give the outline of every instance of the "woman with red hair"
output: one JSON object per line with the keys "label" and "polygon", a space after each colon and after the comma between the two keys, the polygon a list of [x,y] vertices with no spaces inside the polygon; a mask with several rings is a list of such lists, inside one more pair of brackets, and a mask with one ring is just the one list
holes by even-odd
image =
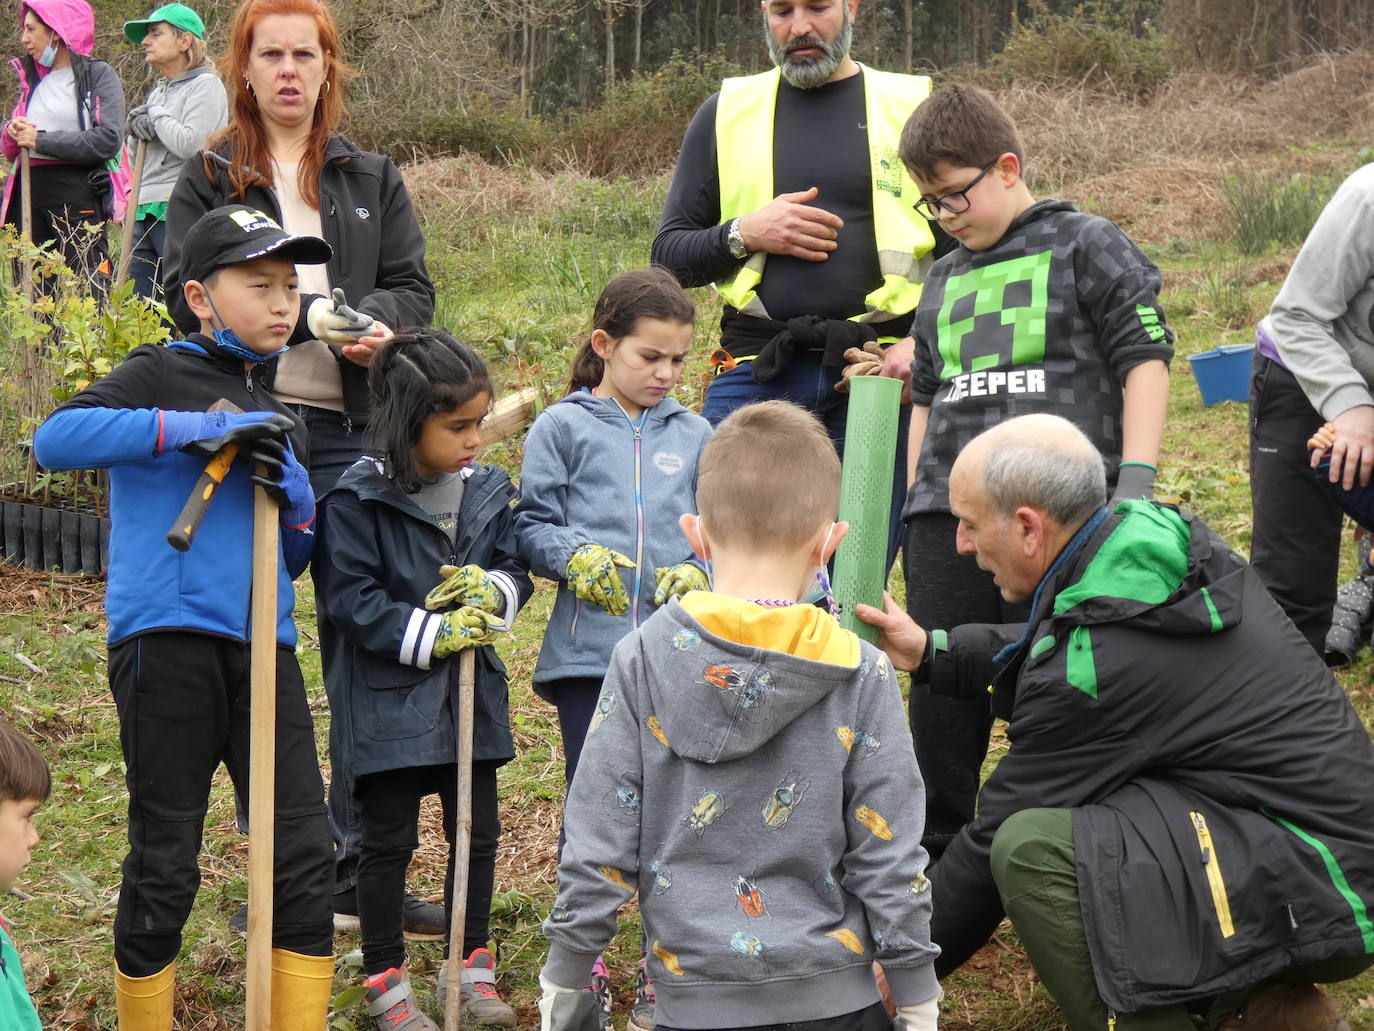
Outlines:
{"label": "woman with red hair", "polygon": [[187,229],[208,210],[230,202],[260,208],[294,234],[323,236],[335,252],[327,266],[300,266],[301,313],[287,352],[277,361],[272,393],[295,410],[309,430],[311,481],[317,495],[323,494],[361,453],[367,412],[367,366],[376,347],[400,329],[427,325],[433,316],[435,292],[424,263],[424,241],[399,170],[388,158],[360,150],[338,132],[346,114],[343,81],[353,73],[344,63],[340,34],[330,10],[318,0],[245,0],[236,11],[220,72],[230,91],[230,125],[212,137],[199,157],[189,160],[169,200],[163,282],[170,313],[183,333],[199,328],[181,293],[180,242]]}

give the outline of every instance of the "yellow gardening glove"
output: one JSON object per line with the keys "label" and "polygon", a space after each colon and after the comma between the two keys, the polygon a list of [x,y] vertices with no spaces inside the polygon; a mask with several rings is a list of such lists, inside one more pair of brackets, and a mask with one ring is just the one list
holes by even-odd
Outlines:
{"label": "yellow gardening glove", "polygon": [[612,615],[622,615],[629,609],[629,599],[622,578],[615,567],[635,568],[635,563],[623,555],[597,544],[588,543],[578,547],[569,559],[565,576],[566,583],[576,596],[606,609]]}
{"label": "yellow gardening glove", "polygon": [[674,596],[680,596],[692,590],[709,590],[709,584],[705,572],[697,565],[685,562],[669,567],[655,567],[656,587],[653,604],[661,606]]}
{"label": "yellow gardening glove", "polygon": [[490,613],[498,613],[503,606],[503,596],[493,579],[480,567],[473,563],[462,567],[447,565],[440,566],[439,573],[443,581],[426,595],[424,603],[426,609],[437,610],[455,607],[472,606]]}
{"label": "yellow gardening glove", "polygon": [[434,657],[443,658],[465,648],[490,644],[493,639],[493,627],[501,625],[502,620],[478,608],[467,606],[445,613],[442,618],[432,651]]}
{"label": "yellow gardening glove", "polygon": [[867,341],[862,349],[854,347],[848,348],[844,353],[844,358],[848,363],[842,371],[842,379],[834,385],[834,391],[842,393],[848,392],[851,380],[856,376],[877,375],[881,369],[884,361],[883,348],[875,341]]}

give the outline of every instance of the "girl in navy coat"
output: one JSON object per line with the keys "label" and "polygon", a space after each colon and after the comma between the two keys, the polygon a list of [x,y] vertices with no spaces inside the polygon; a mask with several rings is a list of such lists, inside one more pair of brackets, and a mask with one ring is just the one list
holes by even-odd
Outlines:
{"label": "girl in navy coat", "polygon": [[450,852],[444,906],[451,906],[456,814],[457,652],[476,648],[472,830],[462,971],[463,1010],[481,1023],[515,1026],[515,1014],[495,993],[495,963],[486,946],[499,826],[496,770],[515,755],[509,727],[506,670],[491,644],[494,634],[507,628],[532,591],[527,564],[517,556],[513,518],[516,490],[504,471],[474,463],[493,390],[486,368],[472,351],[442,331],[422,330],[399,335],[377,352],[370,369],[372,447],[320,501],[316,575],[324,675],[332,711],[331,740],[335,761],[351,760],[363,830],[357,892],[369,1010],[380,1028],[398,1031],[438,1029],[417,1007],[404,971],[403,902],[405,872],[416,845],[420,798],[439,793]]}

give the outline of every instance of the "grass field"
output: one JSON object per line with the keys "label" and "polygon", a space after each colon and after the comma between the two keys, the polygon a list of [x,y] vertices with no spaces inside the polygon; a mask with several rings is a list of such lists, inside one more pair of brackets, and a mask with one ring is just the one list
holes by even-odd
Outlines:
{"label": "grass field", "polygon": [[[111,925],[124,846],[125,796],[115,714],[105,683],[101,584],[5,569],[0,574],[0,711],[39,742],[53,765],[56,791],[37,821],[44,838],[20,886],[26,895],[2,900],[46,1027],[76,1030],[113,1028]],[[600,287],[615,271],[644,264],[666,186],[662,180],[634,183],[494,172],[454,158],[412,171],[413,190],[426,221],[431,267],[440,289],[440,321],[482,349],[503,388],[536,383],[554,397]],[[1159,491],[1201,513],[1238,551],[1248,551],[1250,533],[1245,405],[1202,406],[1186,357],[1224,343],[1245,343],[1280,282],[1294,247],[1245,256],[1213,234],[1145,240],[1146,251],[1166,272],[1163,302],[1179,337]],[[502,969],[501,987],[528,1027],[537,1026],[534,1003],[544,946],[538,925],[553,896],[553,857],[562,791],[562,759],[552,709],[531,694],[529,683],[553,589],[543,582],[512,635],[500,646],[511,673],[512,721],[519,757],[502,770],[503,838],[492,932]],[[234,829],[232,797],[221,774],[206,825],[202,887],[179,960],[177,1027],[197,1031],[242,1026],[243,941],[227,929],[227,918],[246,896],[246,844]],[[1060,1026],[1057,1012],[1036,983],[1010,930],[1004,927],[992,944],[946,984],[945,1027],[1049,1030]],[[322,746],[327,717],[309,582],[303,579],[297,592],[302,658]],[[719,302],[702,290],[696,343],[680,398],[695,406],[703,388]],[[354,992],[357,938],[340,935],[335,1027],[366,1026]],[[413,886],[427,898],[440,896],[443,855],[433,810],[426,810],[426,836],[413,868]],[[639,936],[632,906],[610,958],[623,1011],[631,996]],[[1374,976],[1339,987],[1353,1029],[1374,1029]],[[1374,724],[1368,649],[1340,676],[1367,725]],[[412,945],[411,966],[426,1003],[441,951],[433,944]],[[520,440],[493,446],[486,458],[518,472]],[[1352,140],[1336,157],[1351,164],[1358,146]],[[989,768],[1006,748],[999,730]],[[1333,785],[1333,790],[1367,790],[1368,785]],[[477,174],[489,178],[472,191]]]}

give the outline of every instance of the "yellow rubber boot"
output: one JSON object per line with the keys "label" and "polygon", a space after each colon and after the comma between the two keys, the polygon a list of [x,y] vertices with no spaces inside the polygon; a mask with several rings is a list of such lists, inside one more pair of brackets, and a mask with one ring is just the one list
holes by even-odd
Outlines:
{"label": "yellow rubber boot", "polygon": [[271,1017],[274,1031],[324,1031],[332,994],[334,958],[309,956],[275,948],[271,951],[272,967]]}
{"label": "yellow rubber boot", "polygon": [[119,1031],[171,1031],[173,1024],[173,1004],[175,977],[173,964],[168,964],[163,970],[145,977],[128,977],[116,968],[115,977],[117,1014]]}

